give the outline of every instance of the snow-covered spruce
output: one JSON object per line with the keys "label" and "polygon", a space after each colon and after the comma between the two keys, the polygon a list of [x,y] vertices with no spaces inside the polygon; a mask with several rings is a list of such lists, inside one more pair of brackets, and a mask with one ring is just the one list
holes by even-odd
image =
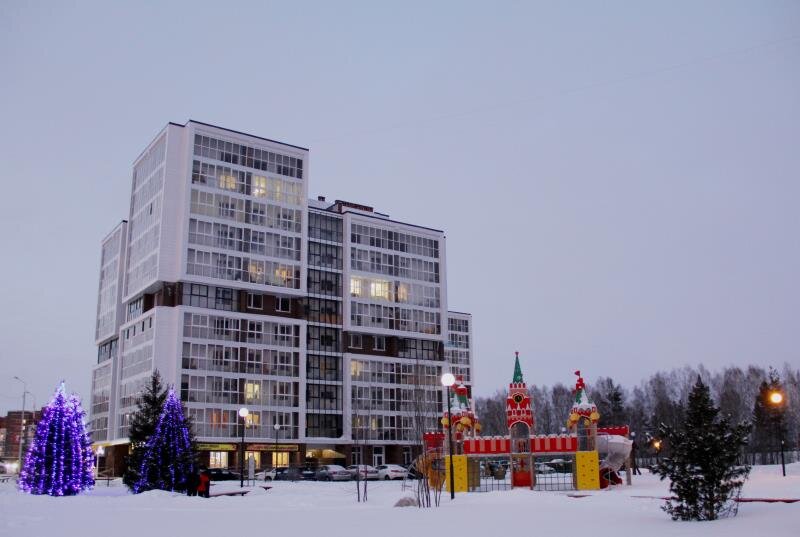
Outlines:
{"label": "snow-covered spruce", "polygon": [[719,417],[719,411],[712,403],[708,387],[699,377],[689,397],[686,418],[681,429],[662,424],[659,430],[669,456],[664,458],[655,468],[661,479],[669,479],[672,497],[662,508],[676,520],[714,520],[722,516],[736,513],[736,499],[751,469],[741,455],[750,430],[750,424],[731,425],[727,417]]}

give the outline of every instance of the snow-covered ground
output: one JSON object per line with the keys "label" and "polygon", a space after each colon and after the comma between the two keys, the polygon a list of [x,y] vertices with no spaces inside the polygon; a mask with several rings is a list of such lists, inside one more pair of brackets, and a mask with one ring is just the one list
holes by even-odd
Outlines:
{"label": "snow-covered ground", "polygon": [[[623,536],[787,536],[800,534],[800,504],[742,503],[736,518],[700,523],[673,522],[660,508],[661,500],[635,496],[664,496],[668,487],[652,475],[635,476],[633,487],[619,486],[606,491],[590,492],[588,497],[574,498],[565,493],[518,490],[502,492],[458,494],[452,503],[446,494],[439,509],[393,508],[394,502],[406,495],[400,482],[369,482],[369,502],[357,504],[354,483],[276,482],[268,492],[257,488],[245,497],[195,498],[158,491],[132,496],[122,486],[100,484],[88,494],[65,499],[19,494],[11,483],[0,484],[0,535],[20,537],[82,537],[105,536],[123,537],[201,535],[205,537],[245,537],[255,535],[329,537],[361,535],[394,536],[448,534],[463,536],[498,537],[508,535],[580,535],[584,537]],[[789,465],[786,479],[780,475],[780,466],[755,467],[744,490],[743,497],[800,498],[800,463]],[[215,484],[214,492],[238,489],[238,482]]]}

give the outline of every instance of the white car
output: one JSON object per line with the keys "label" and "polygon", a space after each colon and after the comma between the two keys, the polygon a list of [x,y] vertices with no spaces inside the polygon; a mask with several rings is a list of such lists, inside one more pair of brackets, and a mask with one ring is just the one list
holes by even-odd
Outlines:
{"label": "white car", "polygon": [[391,464],[381,465],[377,466],[378,474],[378,479],[384,480],[401,479],[405,479],[408,475],[408,470],[399,465]]}
{"label": "white car", "polygon": [[275,480],[276,472],[276,467],[268,470],[264,470],[257,472],[254,476],[256,480],[260,481],[262,480],[267,481],[271,481]]}
{"label": "white car", "polygon": [[378,472],[376,468],[372,466],[368,465],[351,465],[346,468],[351,475],[353,479],[360,477],[360,479],[373,480],[378,480]]}

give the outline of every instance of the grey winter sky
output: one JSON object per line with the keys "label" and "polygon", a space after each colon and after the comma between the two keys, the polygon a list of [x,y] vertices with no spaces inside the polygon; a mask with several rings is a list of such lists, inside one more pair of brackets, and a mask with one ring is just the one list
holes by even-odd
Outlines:
{"label": "grey winter sky", "polygon": [[602,374],[630,386],[659,369],[702,363],[712,370],[731,364],[800,364],[800,2],[362,2],[213,2],[35,2],[7,0],[0,3],[0,156],[3,167],[1,202],[0,412],[20,406],[22,386],[11,377],[23,377],[41,406],[61,378],[88,400],[91,368],[97,357],[93,341],[101,238],[128,213],[131,162],[168,120],[182,123],[190,118],[311,148],[310,194],[362,202],[399,219],[447,230],[449,308],[474,313],[476,394],[485,395],[508,383],[518,349],[528,383],[573,382],[572,370],[581,368],[589,383]]}

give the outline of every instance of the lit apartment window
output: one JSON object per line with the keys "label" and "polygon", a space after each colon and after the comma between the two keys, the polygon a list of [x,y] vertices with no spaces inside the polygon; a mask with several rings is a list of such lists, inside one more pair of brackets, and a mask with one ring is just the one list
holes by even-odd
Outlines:
{"label": "lit apartment window", "polygon": [[351,283],[350,288],[351,296],[360,297],[362,294],[361,281],[359,278],[351,277]]}
{"label": "lit apartment window", "polygon": [[383,280],[372,280],[370,283],[370,297],[379,299],[390,300],[390,282]]}
{"label": "lit apartment window", "polygon": [[228,190],[236,190],[236,178],[232,175],[224,174],[220,174],[219,179],[219,184],[220,188]]}
{"label": "lit apartment window", "polygon": [[267,177],[252,175],[252,195],[256,197],[266,197],[267,193]]}
{"label": "lit apartment window", "polygon": [[250,402],[257,401],[260,396],[260,383],[254,382],[245,382],[245,396],[247,401]]}

